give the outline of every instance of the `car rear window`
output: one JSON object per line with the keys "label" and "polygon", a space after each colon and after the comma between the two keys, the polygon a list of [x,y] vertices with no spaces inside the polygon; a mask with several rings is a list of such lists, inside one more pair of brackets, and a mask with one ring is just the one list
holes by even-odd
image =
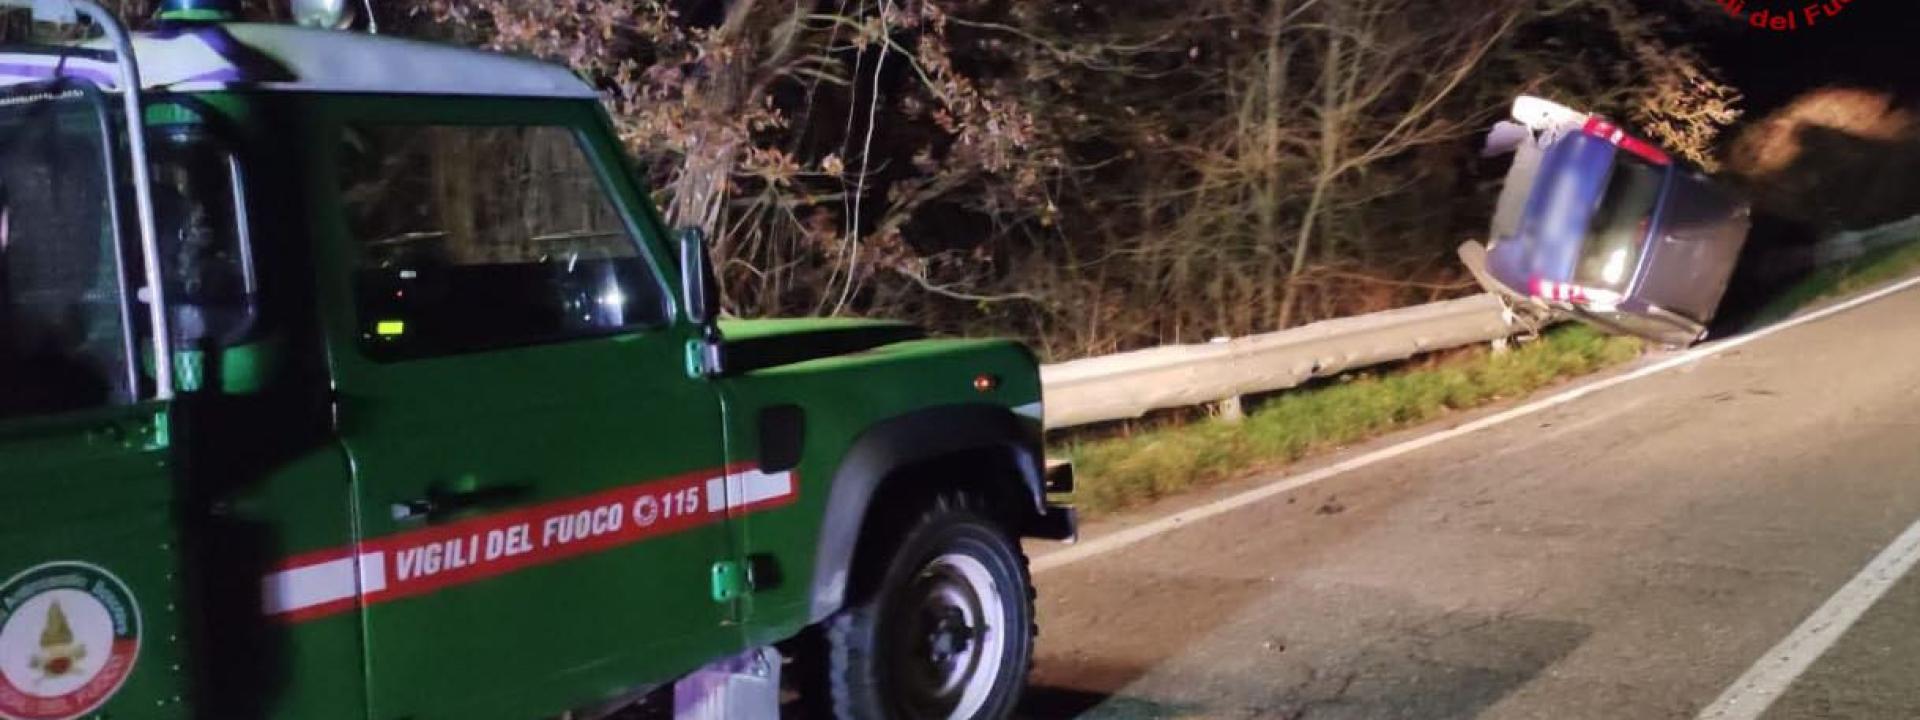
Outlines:
{"label": "car rear window", "polygon": [[1664,169],[1626,153],[1619,153],[1604,192],[1589,222],[1589,231],[1574,278],[1579,284],[1623,291],[1634,275],[1664,178]]}

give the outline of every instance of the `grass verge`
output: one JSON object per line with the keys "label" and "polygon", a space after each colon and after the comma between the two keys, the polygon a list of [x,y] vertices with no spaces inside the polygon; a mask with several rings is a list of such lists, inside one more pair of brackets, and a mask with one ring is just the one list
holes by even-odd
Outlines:
{"label": "grass verge", "polygon": [[1327,384],[1280,394],[1258,406],[1238,425],[1212,419],[1138,432],[1129,436],[1072,442],[1063,449],[1076,465],[1076,505],[1086,514],[1097,515],[1229,479],[1257,467],[1296,461],[1310,454],[1506,398],[1521,396],[1565,378],[1585,374],[1632,359],[1643,350],[1640,340],[1605,335],[1583,325],[1564,325],[1545,334],[1540,340],[1498,355],[1481,348],[1388,374],[1354,373]]}
{"label": "grass verge", "polygon": [[1920,269],[1920,237],[1916,237],[1866,253],[1857,258],[1818,269],[1766,304],[1756,317],[1760,324],[1775,322],[1821,301],[1844,295],[1849,295],[1911,274]]}

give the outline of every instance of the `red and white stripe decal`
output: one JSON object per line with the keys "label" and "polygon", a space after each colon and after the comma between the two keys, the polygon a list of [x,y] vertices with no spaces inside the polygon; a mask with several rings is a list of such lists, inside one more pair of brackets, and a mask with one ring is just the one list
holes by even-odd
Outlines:
{"label": "red and white stripe decal", "polygon": [[1622,301],[1623,297],[1619,292],[1598,288],[1590,288],[1570,283],[1562,283],[1535,277],[1532,282],[1530,290],[1532,295],[1546,300],[1564,302],[1591,307],[1596,310],[1611,311]]}
{"label": "red and white stripe decal", "polygon": [[357,607],[414,596],[592,552],[600,552],[671,533],[722,521],[725,517],[780,507],[798,500],[797,476],[791,471],[768,473],[743,466],[722,471],[703,471],[368,540],[353,548],[323,551],[292,558],[262,580],[263,608],[267,615],[291,621],[315,619]]}

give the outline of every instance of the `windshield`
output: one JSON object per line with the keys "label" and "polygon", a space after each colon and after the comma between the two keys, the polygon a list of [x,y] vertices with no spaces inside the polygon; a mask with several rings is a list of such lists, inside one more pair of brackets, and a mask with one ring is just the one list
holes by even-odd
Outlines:
{"label": "windshield", "polygon": [[129,401],[135,390],[121,260],[114,221],[114,190],[108,180],[105,107],[91,90],[41,88],[0,95],[0,418],[81,409]]}

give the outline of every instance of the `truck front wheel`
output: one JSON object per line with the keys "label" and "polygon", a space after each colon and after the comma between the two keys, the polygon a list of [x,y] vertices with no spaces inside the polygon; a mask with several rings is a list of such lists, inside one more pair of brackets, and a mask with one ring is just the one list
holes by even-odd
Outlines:
{"label": "truck front wheel", "polygon": [[831,704],[836,717],[863,720],[889,718],[999,719],[1012,714],[1030,669],[1034,627],[1031,585],[1025,557],[1016,542],[990,516],[978,499],[960,492],[936,496],[920,513],[890,531],[868,537],[884,545],[865,549],[857,572],[868,592],[826,623],[827,667]]}

